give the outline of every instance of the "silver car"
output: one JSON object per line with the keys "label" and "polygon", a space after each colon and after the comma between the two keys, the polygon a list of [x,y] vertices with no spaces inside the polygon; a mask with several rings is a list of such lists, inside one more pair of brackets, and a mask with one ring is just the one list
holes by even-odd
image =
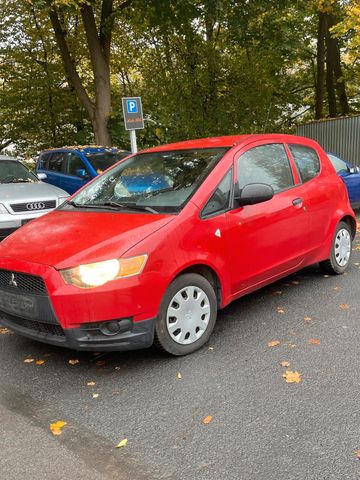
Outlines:
{"label": "silver car", "polygon": [[64,202],[69,195],[63,190],[54,186],[44,183],[40,180],[46,178],[46,174],[40,174],[37,176],[27,169],[21,162],[14,158],[0,155],[0,241],[25,223],[42,215],[52,210]]}

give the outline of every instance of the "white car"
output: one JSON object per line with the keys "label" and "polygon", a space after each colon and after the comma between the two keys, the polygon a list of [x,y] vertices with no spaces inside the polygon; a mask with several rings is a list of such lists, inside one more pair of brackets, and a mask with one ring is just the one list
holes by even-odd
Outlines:
{"label": "white car", "polygon": [[0,241],[25,223],[42,215],[52,210],[57,207],[67,199],[68,193],[61,189],[40,181],[46,178],[46,174],[41,174],[35,175],[20,162],[16,158],[0,155]]}

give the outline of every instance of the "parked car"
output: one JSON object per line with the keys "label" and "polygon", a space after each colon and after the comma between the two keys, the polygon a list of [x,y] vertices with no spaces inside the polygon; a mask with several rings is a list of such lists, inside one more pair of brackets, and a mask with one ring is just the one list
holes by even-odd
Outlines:
{"label": "parked car", "polygon": [[15,158],[4,156],[0,156],[0,241],[24,224],[46,213],[55,208],[65,201],[69,195],[63,190],[46,184],[39,180],[46,178],[45,174],[35,175],[30,171],[19,161]]}
{"label": "parked car", "polygon": [[[342,274],[349,264],[357,224],[344,184],[337,175],[324,151],[313,140],[287,135],[244,135],[196,140],[161,146],[141,152],[122,161],[94,180],[54,212],[25,226],[0,245],[0,323],[20,334],[43,342],[81,350],[124,350],[148,347],[153,344],[172,355],[185,355],[201,347],[209,339],[219,310],[238,298],[318,261],[325,272]],[[137,177],[140,188],[132,188]]]}
{"label": "parked car", "polygon": [[331,153],[327,153],[327,154],[333,165],[337,173],[343,180],[346,186],[352,208],[360,208],[360,171],[359,167],[355,167],[348,162]]}
{"label": "parked car", "polygon": [[75,147],[66,147],[57,149],[45,150],[40,153],[36,166],[36,173],[46,173],[47,177],[45,181],[49,183],[65,190],[71,195],[92,179],[117,162],[130,154],[130,152],[113,148],[89,146],[77,146]]}

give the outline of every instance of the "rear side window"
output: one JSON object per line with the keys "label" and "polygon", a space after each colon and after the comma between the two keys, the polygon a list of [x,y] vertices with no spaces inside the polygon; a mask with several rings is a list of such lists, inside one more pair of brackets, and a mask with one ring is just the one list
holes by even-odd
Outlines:
{"label": "rear side window", "polygon": [[289,145],[289,148],[293,157],[303,183],[308,181],[317,176],[320,171],[320,161],[318,156],[315,150],[310,147],[299,145]]}
{"label": "rear side window", "polygon": [[275,193],[284,190],[293,186],[294,182],[288,157],[283,144],[269,144],[252,148],[240,156],[237,162],[239,188],[242,189],[245,185],[255,183],[262,183],[271,185]]}

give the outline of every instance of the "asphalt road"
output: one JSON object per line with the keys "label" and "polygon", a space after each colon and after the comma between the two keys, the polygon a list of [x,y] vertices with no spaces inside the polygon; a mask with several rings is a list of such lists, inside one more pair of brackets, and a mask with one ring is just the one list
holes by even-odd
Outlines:
{"label": "asphalt road", "polygon": [[[360,478],[360,461],[353,452],[360,449],[360,396],[359,373],[360,333],[359,313],[360,285],[360,247],[353,254],[351,267],[344,276],[325,276],[314,266],[235,302],[220,313],[215,331],[209,344],[197,353],[181,358],[165,358],[151,350],[121,354],[96,355],[69,351],[40,344],[15,335],[0,333],[0,479],[34,479],[30,465],[37,471],[37,480],[68,478],[146,480],[161,479],[194,480],[335,480]],[[48,424],[58,420],[67,421],[61,436],[53,437]],[[301,383],[286,383],[283,374],[287,369],[301,373]],[[45,360],[45,364],[23,363],[26,357]],[[114,447],[124,438],[128,439],[127,445],[119,450]],[[209,425],[202,424],[205,416],[213,416]],[[280,345],[268,347],[270,341],[279,341]],[[79,359],[79,364],[69,365],[71,359]],[[280,363],[285,361],[291,364],[286,370]]]}

